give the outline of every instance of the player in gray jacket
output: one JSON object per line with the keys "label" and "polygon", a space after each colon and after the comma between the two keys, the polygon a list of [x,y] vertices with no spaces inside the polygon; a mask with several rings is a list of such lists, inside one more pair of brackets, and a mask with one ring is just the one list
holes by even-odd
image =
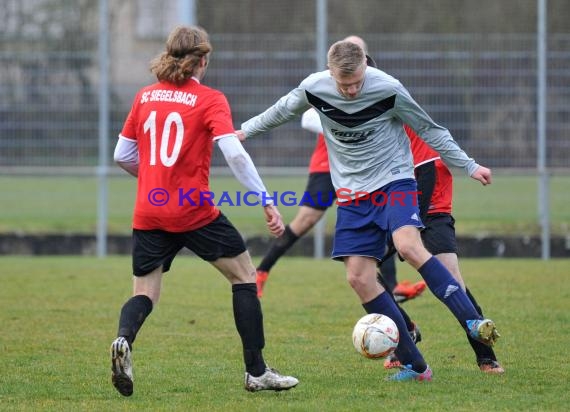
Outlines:
{"label": "player in gray jacket", "polygon": [[[358,296],[367,313],[381,313],[393,319],[400,330],[406,331],[405,323],[392,299],[376,280],[376,265],[385,249],[387,235],[390,234],[399,254],[421,274],[433,294],[447,306],[462,326],[473,338],[492,347],[499,335],[492,319],[482,319],[464,291],[446,268],[426,250],[421,241],[419,229],[424,228],[419,216],[413,159],[408,138],[402,124],[407,124],[433,148],[438,152],[447,164],[464,169],[468,175],[485,185],[491,183],[491,170],[479,165],[460,148],[447,129],[435,123],[397,79],[376,68],[367,66],[365,54],[361,47],[349,41],[340,41],[333,44],[328,51],[328,70],[311,74],[295,88],[262,113],[244,122],[237,133],[241,140],[267,131],[291,120],[313,106],[319,114],[329,155],[332,181],[338,196],[337,218],[332,258],[344,262],[349,283]],[[389,378],[396,381],[413,380],[431,380],[432,372],[408,334],[402,332],[396,354],[404,366],[401,371]]]}

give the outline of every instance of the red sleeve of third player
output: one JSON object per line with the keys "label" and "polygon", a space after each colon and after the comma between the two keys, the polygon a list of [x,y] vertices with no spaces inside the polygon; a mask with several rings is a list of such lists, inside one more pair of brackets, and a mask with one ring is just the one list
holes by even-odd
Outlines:
{"label": "red sleeve of third player", "polygon": [[323,134],[319,134],[317,138],[317,142],[309,163],[309,173],[329,173],[330,169],[328,157],[328,153],[326,145]]}
{"label": "red sleeve of third player", "polygon": [[414,160],[414,168],[420,165],[440,158],[440,155],[434,150],[417,135],[408,125],[404,125],[405,132],[410,140],[411,149]]}
{"label": "red sleeve of third player", "polygon": [[409,138],[414,161],[414,168],[435,160],[436,174],[432,196],[431,196],[428,214],[441,213],[451,213],[452,209],[452,194],[453,180],[451,172],[441,160],[439,154],[426,143],[408,126],[404,124],[404,128]]}

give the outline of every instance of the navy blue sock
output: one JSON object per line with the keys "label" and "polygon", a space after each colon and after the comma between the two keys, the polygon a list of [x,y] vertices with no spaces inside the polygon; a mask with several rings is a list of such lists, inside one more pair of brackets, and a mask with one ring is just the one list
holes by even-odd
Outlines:
{"label": "navy blue sock", "polygon": [[464,329],[466,328],[466,320],[483,319],[476,309],[467,295],[451,274],[436,257],[433,256],[418,269],[419,272],[434,295],[446,305],[454,315]]}
{"label": "navy blue sock", "polygon": [[406,324],[392,297],[385,291],[369,302],[362,304],[367,313],[376,313],[385,315],[391,318],[397,325],[399,332],[399,343],[395,352],[402,365],[411,365],[413,370],[420,373],[426,370],[427,365],[422,355],[412,340],[407,330]]}

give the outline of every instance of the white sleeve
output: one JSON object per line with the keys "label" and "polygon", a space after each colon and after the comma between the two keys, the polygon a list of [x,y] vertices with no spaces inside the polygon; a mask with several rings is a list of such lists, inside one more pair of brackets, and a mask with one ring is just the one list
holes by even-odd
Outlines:
{"label": "white sleeve", "polygon": [[119,139],[115,148],[114,155],[114,161],[118,163],[138,163],[139,159],[137,142],[135,140],[129,139],[119,134]]}
{"label": "white sleeve", "polygon": [[320,118],[317,112],[313,107],[303,113],[301,121],[301,125],[303,129],[319,134],[323,134],[323,130]]}
{"label": "white sleeve", "polygon": [[258,193],[258,198],[262,205],[268,205],[273,203],[270,197],[265,195],[267,191],[257,170],[250,156],[245,150],[242,144],[234,133],[214,138],[223,154],[234,175],[241,184],[251,191]]}
{"label": "white sleeve", "polygon": [[114,160],[119,166],[130,174],[136,177],[138,175],[139,155],[137,143],[135,140],[127,138],[119,134],[119,139],[115,148],[114,155]]}

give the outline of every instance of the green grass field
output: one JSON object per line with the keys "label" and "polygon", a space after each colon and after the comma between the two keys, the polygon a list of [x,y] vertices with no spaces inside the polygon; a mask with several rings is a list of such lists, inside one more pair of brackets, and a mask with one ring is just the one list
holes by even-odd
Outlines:
{"label": "green grass field", "polygon": [[[2,212],[0,216],[0,232],[33,233],[94,233],[97,225],[97,180],[90,177],[43,177],[1,176],[0,181],[0,190],[2,202]],[[539,233],[537,205],[537,177],[495,173],[493,184],[486,187],[456,172],[454,202],[454,214],[457,220],[457,234],[496,234],[535,235]],[[129,234],[132,210],[136,188],[136,181],[128,176],[109,178],[109,208],[108,231],[115,234]],[[551,181],[550,191],[551,229],[553,234],[564,235],[570,232],[570,176],[554,176]],[[224,205],[222,209],[246,236],[266,235],[262,213],[258,207]],[[265,179],[268,190],[282,193],[288,190],[303,193],[306,176],[293,177],[270,177]],[[233,177],[222,177],[212,176],[212,190],[218,194],[225,190],[233,194],[244,189]],[[286,222],[291,221],[297,210],[297,206],[281,206],[280,210]],[[329,210],[327,218],[327,231],[332,234],[335,218],[335,210]]]}
{"label": "green grass field", "polygon": [[[185,255],[176,259],[164,282],[162,300],[148,319],[134,346],[135,395],[123,399],[111,386],[108,348],[116,331],[119,309],[131,292],[129,257],[99,259],[88,257],[0,257],[0,411],[241,411],[245,410],[298,411],[483,411],[566,411],[570,402],[567,348],[570,337],[570,282],[570,260],[464,259],[462,265],[464,276],[488,316],[495,320],[502,335],[495,350],[507,373],[503,376],[486,376],[477,370],[472,352],[458,324],[444,306],[428,292],[404,306],[421,327],[424,340],[418,345],[435,373],[433,383],[385,383],[387,374],[380,362],[363,358],[352,348],[351,331],[354,323],[364,312],[344,278],[343,265],[329,260],[316,261],[308,258],[284,258],[271,273],[263,301],[267,346],[264,354],[269,364],[300,379],[299,387],[287,392],[247,393],[242,387],[243,370],[239,339],[232,320],[230,286],[210,265]],[[399,279],[416,279],[409,268],[399,264]]]}

